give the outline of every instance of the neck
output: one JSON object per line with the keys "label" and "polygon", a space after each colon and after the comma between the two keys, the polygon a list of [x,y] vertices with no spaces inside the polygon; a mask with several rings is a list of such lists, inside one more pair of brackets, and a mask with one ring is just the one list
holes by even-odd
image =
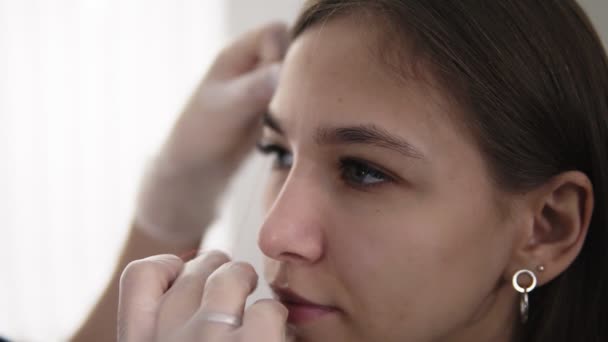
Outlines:
{"label": "neck", "polygon": [[514,303],[518,303],[518,294],[505,282],[501,282],[494,291],[487,296],[471,319],[456,331],[452,333],[447,337],[441,340],[443,342],[463,342],[467,341],[502,342],[511,342],[515,341],[515,333],[519,320],[519,315],[518,307]]}

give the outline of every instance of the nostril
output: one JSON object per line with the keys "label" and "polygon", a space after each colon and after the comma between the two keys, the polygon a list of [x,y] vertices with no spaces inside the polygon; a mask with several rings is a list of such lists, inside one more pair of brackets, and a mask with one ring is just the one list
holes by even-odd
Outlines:
{"label": "nostril", "polygon": [[279,256],[279,260],[287,262],[297,262],[295,263],[307,262],[307,259],[301,255],[294,253],[288,252],[284,252]]}

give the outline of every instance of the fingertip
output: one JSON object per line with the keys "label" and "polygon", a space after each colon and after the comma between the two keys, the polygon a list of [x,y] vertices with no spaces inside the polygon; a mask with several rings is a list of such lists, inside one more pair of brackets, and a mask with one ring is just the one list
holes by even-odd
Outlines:
{"label": "fingertip", "polygon": [[269,85],[273,92],[275,91],[277,87],[279,82],[282,65],[281,63],[272,63],[268,68],[268,81]]}
{"label": "fingertip", "polygon": [[263,340],[282,340],[286,337],[287,327],[286,323],[288,316],[288,310],[278,301],[270,299],[263,299],[257,301],[253,304],[245,311],[241,333],[245,336],[255,336]]}
{"label": "fingertip", "polygon": [[201,250],[197,253],[196,258],[206,258],[220,261],[224,261],[221,263],[225,263],[231,261],[232,257],[231,256],[228,252],[216,249],[214,250]]}
{"label": "fingertip", "polygon": [[211,282],[215,284],[211,287],[219,287],[223,288],[228,287],[236,287],[240,288],[241,292],[248,294],[252,293],[256,289],[259,277],[253,266],[247,262],[237,261],[232,261],[222,265],[207,279],[206,286]]}
{"label": "fingertip", "polygon": [[184,262],[180,257],[169,254],[158,255],[130,262],[124,269],[120,279],[121,288],[139,290],[140,288],[152,286],[156,287],[156,292],[160,291],[164,292],[169,287],[171,282],[175,279],[184,267]]}
{"label": "fingertip", "polygon": [[287,25],[282,22],[274,22],[265,27],[261,55],[262,62],[274,62],[282,60],[286,52],[289,45],[289,33]]}
{"label": "fingertip", "polygon": [[264,299],[260,299],[254,302],[251,306],[257,306],[263,310],[267,310],[267,311],[276,313],[286,321],[288,317],[289,312],[287,308],[281,303],[276,300],[266,298]]}
{"label": "fingertip", "polygon": [[252,112],[257,113],[266,109],[273,96],[278,86],[281,70],[281,63],[274,63],[262,67],[241,78],[235,85],[234,89],[236,93],[240,94],[238,105],[240,107],[253,109]]}
{"label": "fingertip", "polygon": [[219,54],[209,72],[208,77],[212,79],[226,79],[238,76],[251,71],[259,67],[282,60],[289,44],[289,35],[287,25],[280,22],[272,22],[242,35],[236,40],[224,48]]}
{"label": "fingertip", "polygon": [[[281,62],[277,62],[262,68],[259,72],[261,80],[252,82],[251,86],[253,91],[257,93],[258,98],[266,104],[271,100],[277,88],[279,83],[282,66]],[[258,84],[256,89],[254,84]]]}
{"label": "fingertip", "polygon": [[121,275],[119,284],[118,313],[118,340],[139,341],[150,340],[153,328],[154,318],[161,298],[184,267],[184,262],[178,256],[166,254],[167,255],[158,255],[133,261],[128,264]]}

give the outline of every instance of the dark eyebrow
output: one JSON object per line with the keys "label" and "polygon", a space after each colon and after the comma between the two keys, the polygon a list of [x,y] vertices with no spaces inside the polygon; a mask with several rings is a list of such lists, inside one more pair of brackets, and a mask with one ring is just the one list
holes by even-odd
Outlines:
{"label": "dark eyebrow", "polygon": [[[315,135],[315,142],[320,145],[327,144],[363,144],[372,145],[393,150],[407,157],[418,159],[424,159],[424,154],[407,141],[400,137],[392,134],[386,130],[370,123],[365,125],[360,125],[347,127],[327,128],[319,128]],[[264,126],[269,128],[279,134],[284,136],[285,132],[280,125],[273,113],[268,112],[263,115],[263,122]]]}
{"label": "dark eyebrow", "polygon": [[372,124],[361,125],[349,127],[329,128],[323,128],[318,130],[314,140],[319,144],[363,144],[372,145],[393,150],[407,157],[418,159],[424,159],[424,154],[404,139]]}

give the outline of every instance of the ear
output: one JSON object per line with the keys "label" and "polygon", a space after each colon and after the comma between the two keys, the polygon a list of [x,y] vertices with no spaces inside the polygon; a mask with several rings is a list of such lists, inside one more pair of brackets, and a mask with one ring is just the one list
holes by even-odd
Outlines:
{"label": "ear", "polygon": [[578,255],[585,240],[591,219],[594,201],[593,188],[590,180],[584,173],[577,171],[569,171],[555,176],[544,185],[530,193],[526,200],[527,208],[531,218],[523,228],[515,250],[515,257],[508,271],[511,278],[519,269],[528,269],[536,274],[539,286],[549,282],[565,271]]}

